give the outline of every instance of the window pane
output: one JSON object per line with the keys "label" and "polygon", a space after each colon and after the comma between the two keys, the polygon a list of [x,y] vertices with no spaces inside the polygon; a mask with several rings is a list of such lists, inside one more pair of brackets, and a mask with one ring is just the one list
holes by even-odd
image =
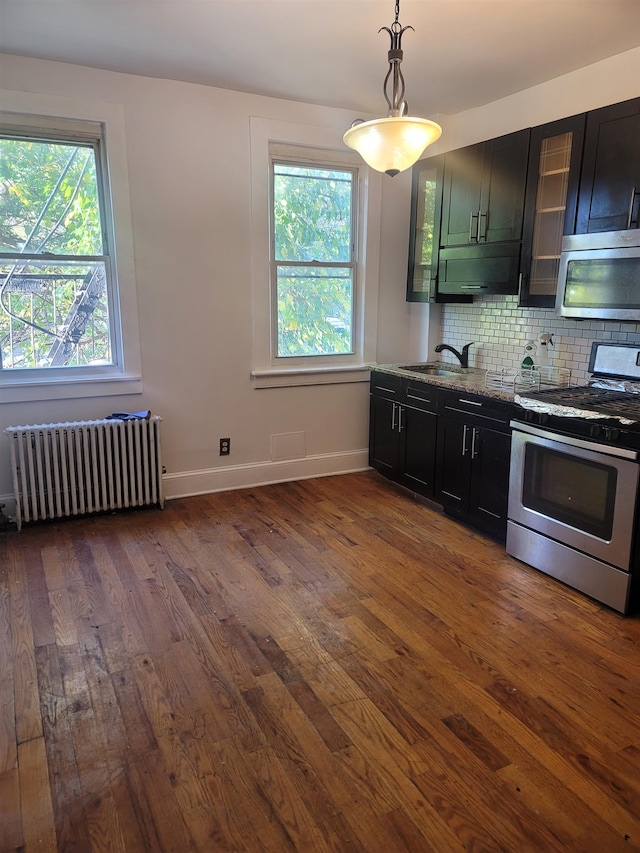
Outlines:
{"label": "window pane", "polygon": [[44,141],[32,141],[0,137],[0,251],[37,254],[46,252],[69,255],[103,255],[94,149],[90,146]]}
{"label": "window pane", "polygon": [[0,265],[0,365],[3,369],[69,366],[112,363],[109,329],[109,317],[106,284],[106,268],[104,262],[70,262],[32,261],[19,263],[11,262]]}
{"label": "window pane", "polygon": [[352,328],[351,324],[353,295],[352,273],[351,268],[282,266],[277,269],[277,296],[278,356],[307,356],[352,353]]}
{"label": "window pane", "polygon": [[275,260],[282,261],[350,262],[351,258],[352,242],[351,215],[353,174],[348,171],[305,167],[274,163],[274,238]]}
{"label": "window pane", "polygon": [[[12,136],[7,133],[0,141],[0,249],[6,256],[0,268],[0,368],[7,370],[106,364],[113,364],[110,330],[108,287],[109,267],[104,255],[96,156],[99,141],[83,143]],[[44,255],[43,260],[28,260],[23,255]],[[66,260],[55,260],[60,255],[72,257]]]}

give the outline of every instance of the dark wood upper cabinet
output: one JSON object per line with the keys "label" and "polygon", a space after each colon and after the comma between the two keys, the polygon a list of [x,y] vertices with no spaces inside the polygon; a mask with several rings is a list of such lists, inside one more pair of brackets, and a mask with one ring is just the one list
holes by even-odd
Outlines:
{"label": "dark wood upper cabinet", "polygon": [[528,173],[526,187],[520,274],[519,305],[552,309],[555,304],[562,238],[566,234],[574,233],[586,114],[578,115],[533,128],[531,132]]}
{"label": "dark wood upper cabinet", "polygon": [[443,216],[440,244],[443,247],[464,245],[478,241],[480,208],[481,204],[483,168],[483,156],[484,142],[446,153],[446,170],[444,180]]}
{"label": "dark wood upper cabinet", "polygon": [[589,112],[587,116],[583,162],[578,199],[578,209],[575,233],[586,233],[623,230],[640,227],[640,97]]}
{"label": "dark wood upper cabinet", "polygon": [[634,99],[510,134],[420,161],[414,166],[407,299],[413,301],[467,302],[476,294],[518,294],[521,307],[554,308],[562,239],[564,235],[640,228],[640,98]]}
{"label": "dark wood upper cabinet", "polygon": [[513,294],[517,293],[530,131],[526,129],[447,153],[445,158],[440,245],[438,273],[438,289],[441,294],[485,294],[492,293]]}
{"label": "dark wood upper cabinet", "polygon": [[526,129],[445,154],[443,208],[440,246],[447,247],[521,240],[530,130]]}

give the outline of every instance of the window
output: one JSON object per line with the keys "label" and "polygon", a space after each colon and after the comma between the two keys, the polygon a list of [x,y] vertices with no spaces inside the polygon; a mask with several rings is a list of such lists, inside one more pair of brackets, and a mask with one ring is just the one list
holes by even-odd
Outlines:
{"label": "window", "polygon": [[251,252],[253,335],[252,378],[254,388],[264,388],[369,381],[369,366],[376,358],[381,199],[381,175],[367,168],[359,156],[344,146],[341,129],[251,117]]}
{"label": "window", "polygon": [[[123,114],[122,106],[4,91],[2,97],[4,111],[0,112],[0,383],[2,400],[13,402],[141,392],[140,360]],[[104,144],[109,137],[109,153]]]}
{"label": "window", "polygon": [[81,134],[35,135],[32,130],[6,127],[0,135],[0,365],[3,371],[113,363],[112,328],[109,294],[112,289],[109,241],[102,212],[106,207],[101,169],[101,135],[97,125]]}
{"label": "window", "polygon": [[275,160],[272,165],[273,186],[272,233],[272,291],[277,358],[327,356],[352,353],[354,346],[354,284],[356,272],[354,231],[356,182],[353,170],[324,168],[313,165],[288,163]]}

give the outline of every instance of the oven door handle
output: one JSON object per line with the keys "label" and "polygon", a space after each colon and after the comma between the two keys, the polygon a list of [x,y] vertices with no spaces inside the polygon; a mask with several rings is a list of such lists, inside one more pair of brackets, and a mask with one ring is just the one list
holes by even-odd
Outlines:
{"label": "oven door handle", "polygon": [[571,436],[567,436],[538,428],[518,421],[511,421],[510,425],[514,430],[547,440],[553,441],[557,444],[562,444],[594,452],[600,452],[615,457],[637,461],[639,457],[638,451],[620,447],[601,444],[597,442],[585,440]]}

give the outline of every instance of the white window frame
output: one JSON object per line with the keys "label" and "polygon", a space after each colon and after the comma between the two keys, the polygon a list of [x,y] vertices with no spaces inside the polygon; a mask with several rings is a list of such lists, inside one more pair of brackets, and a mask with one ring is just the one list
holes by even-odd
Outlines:
{"label": "white window frame", "polygon": [[[251,373],[254,387],[259,388],[365,381],[369,380],[369,368],[375,359],[377,319],[381,184],[380,175],[369,169],[358,156],[347,150],[342,141],[342,130],[273,121],[251,117],[252,259],[253,331],[253,367]],[[271,258],[272,160],[308,163],[312,165],[355,169],[355,183],[357,224],[353,302],[353,353],[318,356],[277,356],[277,321],[275,303],[275,283],[273,279]]]}
{"label": "white window frame", "polygon": [[104,226],[109,234],[108,252],[113,274],[109,298],[112,332],[112,364],[12,370],[0,370],[0,400],[4,402],[19,402],[142,393],[142,384],[137,307],[123,109],[122,105],[36,95],[0,90],[1,113],[9,126],[17,124],[16,116],[23,116],[25,125],[55,134],[56,125],[63,134],[75,125],[101,128],[102,167],[107,203]]}

